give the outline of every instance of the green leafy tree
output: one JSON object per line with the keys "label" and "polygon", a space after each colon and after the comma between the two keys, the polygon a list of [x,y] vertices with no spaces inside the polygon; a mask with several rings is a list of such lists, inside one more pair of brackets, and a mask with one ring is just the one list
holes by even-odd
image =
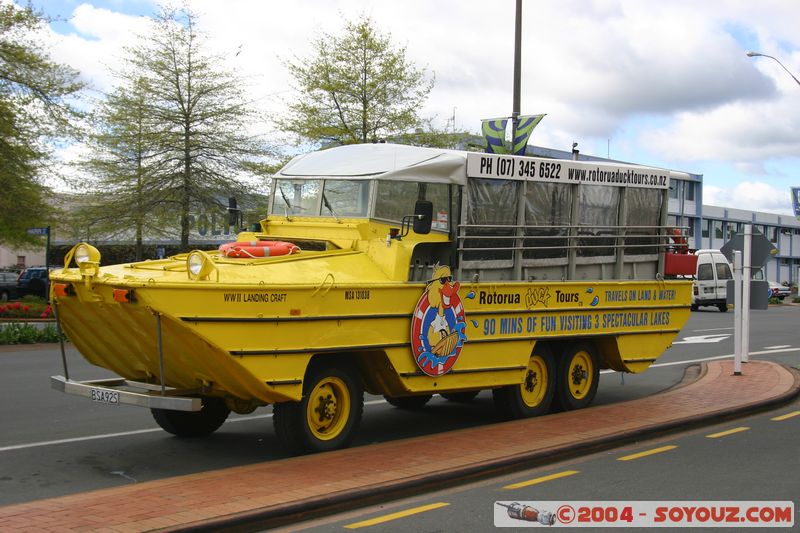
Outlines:
{"label": "green leafy tree", "polygon": [[95,152],[98,172],[107,174],[100,184],[117,192],[104,206],[111,210],[120,205],[128,205],[129,220],[145,231],[148,218],[166,210],[179,216],[181,249],[189,249],[190,214],[193,209],[217,208],[227,204],[227,196],[243,192],[246,187],[244,180],[256,163],[270,153],[263,141],[246,132],[259,116],[244,96],[242,80],[223,66],[224,59],[207,51],[203,35],[198,32],[196,15],[187,8],[177,9],[164,8],[153,22],[152,30],[142,37],[138,45],[127,50],[126,67],[117,76],[119,84],[100,116],[104,126],[95,138],[101,149]]}
{"label": "green leafy tree", "polygon": [[74,125],[79,115],[74,106],[74,99],[83,87],[75,70],[52,61],[43,46],[35,40],[34,35],[45,23],[43,15],[30,7],[20,7],[12,3],[3,2],[0,6],[0,191],[0,243],[13,246],[41,245],[41,238],[26,235],[26,228],[47,223],[53,212],[44,199],[48,189],[42,184],[42,176],[51,161],[53,143],[78,134]]}
{"label": "green leafy tree", "polygon": [[130,238],[132,231],[135,243],[135,259],[143,259],[143,236],[162,236],[166,234],[165,208],[170,202],[168,191],[161,188],[163,184],[159,175],[165,167],[155,123],[151,119],[151,110],[148,101],[148,87],[144,78],[136,78],[124,86],[118,87],[97,106],[93,118],[96,125],[89,142],[91,156],[80,165],[97,178],[95,190],[80,202],[71,219],[74,226],[86,229],[86,239],[92,234],[110,239]]}
{"label": "green leafy tree", "polygon": [[322,144],[346,144],[372,142],[396,137],[425,128],[425,122],[417,113],[433,87],[434,79],[428,79],[423,71],[407,60],[405,47],[393,47],[389,36],[379,32],[370,17],[361,17],[358,21],[347,21],[342,35],[334,35],[323,33],[312,42],[314,52],[311,58],[295,58],[286,62],[290,74],[294,79],[297,98],[288,104],[288,114],[275,120],[280,127],[305,139]]}

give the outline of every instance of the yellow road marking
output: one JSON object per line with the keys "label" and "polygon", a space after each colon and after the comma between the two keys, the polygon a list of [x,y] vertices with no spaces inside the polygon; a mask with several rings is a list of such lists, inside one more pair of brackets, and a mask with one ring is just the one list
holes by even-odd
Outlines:
{"label": "yellow road marking", "polygon": [[706,435],[706,438],[718,438],[745,431],[749,430],[751,427],[738,427],[732,429],[712,434]]}
{"label": "yellow road marking", "polygon": [[623,461],[633,460],[637,459],[655,454],[665,452],[677,448],[677,445],[669,445],[665,446],[646,451],[633,454],[621,457],[616,460]]}
{"label": "yellow road marking", "polygon": [[800,416],[800,410],[796,411],[794,411],[786,414],[771,418],[771,420],[776,421],[782,421],[796,416]]}
{"label": "yellow road marking", "polygon": [[449,503],[440,502],[413,508],[368,520],[367,520],[343,526],[348,529],[354,529],[366,527],[390,521],[428,511],[451,505]]}
{"label": "yellow road marking", "polygon": [[529,486],[545,482],[556,479],[573,475],[579,473],[579,471],[571,470],[562,472],[541,477],[513,484],[503,487],[503,489],[515,489]]}

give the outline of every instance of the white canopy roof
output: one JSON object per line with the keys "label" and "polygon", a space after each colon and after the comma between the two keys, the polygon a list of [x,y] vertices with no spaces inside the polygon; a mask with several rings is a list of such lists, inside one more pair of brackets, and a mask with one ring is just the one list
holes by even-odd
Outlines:
{"label": "white canopy roof", "polygon": [[392,144],[358,144],[337,147],[301,155],[294,158],[274,176],[281,178],[318,178],[333,177],[355,179],[372,179],[377,178],[391,180],[465,184],[466,177],[466,152]]}
{"label": "white canopy roof", "polygon": [[276,178],[325,178],[374,179],[456,184],[465,185],[467,176],[503,179],[516,179],[568,183],[584,183],[594,185],[611,185],[656,188],[667,188],[670,178],[686,178],[685,174],[662,169],[612,162],[560,160],[526,157],[507,156],[383,143],[347,145],[301,155],[294,158],[276,174]]}

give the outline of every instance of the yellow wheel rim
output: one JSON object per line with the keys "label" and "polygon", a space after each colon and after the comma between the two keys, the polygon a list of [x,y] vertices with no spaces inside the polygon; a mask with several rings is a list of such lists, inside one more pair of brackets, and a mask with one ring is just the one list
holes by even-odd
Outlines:
{"label": "yellow wheel rim", "polygon": [[570,392],[573,397],[578,400],[585,398],[591,389],[594,369],[591,355],[587,352],[582,350],[572,355],[567,376],[568,381],[567,385]]}
{"label": "yellow wheel rim", "polygon": [[546,363],[542,357],[538,355],[532,355],[529,361],[524,382],[521,385],[521,399],[527,407],[536,407],[543,401],[548,387],[549,377]]}
{"label": "yellow wheel rim", "polygon": [[331,440],[341,434],[348,420],[351,407],[351,400],[349,391],[344,381],[337,377],[329,376],[319,381],[309,395],[306,411],[308,426],[313,436],[321,440]]}

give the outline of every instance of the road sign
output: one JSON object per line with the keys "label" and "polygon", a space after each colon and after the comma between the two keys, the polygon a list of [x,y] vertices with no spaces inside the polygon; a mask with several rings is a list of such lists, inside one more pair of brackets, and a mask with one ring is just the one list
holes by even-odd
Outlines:
{"label": "road sign", "polygon": [[[759,232],[754,230],[752,233],[750,263],[751,268],[760,268],[765,265],[770,256],[777,253],[777,249],[764,235]],[[728,241],[720,250],[731,263],[733,262],[733,251],[744,251],[744,234],[738,233]]]}
{"label": "road sign", "polygon": [[[749,309],[758,310],[764,310],[768,309],[769,299],[772,295],[768,282],[761,280],[750,280],[750,300]],[[735,305],[735,301],[736,285],[735,280],[727,280],[727,303]]]}
{"label": "road sign", "polygon": [[49,227],[46,227],[42,228],[28,228],[27,230],[27,234],[32,235],[48,235],[49,233]]}

